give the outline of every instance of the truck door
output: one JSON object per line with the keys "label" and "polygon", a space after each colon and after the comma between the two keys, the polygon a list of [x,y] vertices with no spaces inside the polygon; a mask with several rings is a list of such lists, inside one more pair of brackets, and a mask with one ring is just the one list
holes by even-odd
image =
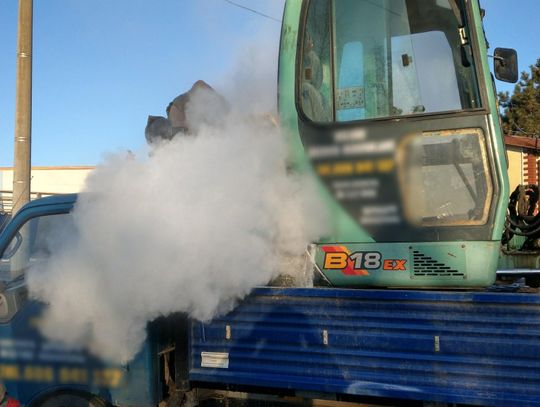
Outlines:
{"label": "truck door", "polygon": [[[72,212],[76,196],[67,195],[34,201],[23,208],[0,234],[0,380],[5,383],[10,395],[20,400],[23,405],[34,407],[48,407],[64,405],[72,407],[101,407],[109,403],[117,405],[133,405],[148,406],[157,404],[153,380],[153,357],[151,344],[146,342],[141,352],[127,367],[107,363],[87,353],[84,349],[71,347],[45,339],[38,330],[39,322],[46,305],[30,298],[27,287],[29,272],[38,273],[45,270],[52,255],[60,255],[77,243],[78,230]],[[51,281],[49,283],[58,286],[62,281]]]}
{"label": "truck door", "polygon": [[12,223],[8,225],[0,238],[0,249],[2,253],[0,259],[0,380],[5,383],[9,393],[24,404],[28,404],[35,396],[46,393],[51,387],[60,385],[69,386],[86,384],[87,378],[80,364],[87,362],[81,351],[66,349],[43,339],[36,329],[43,306],[29,298],[26,282],[28,270],[37,270],[45,266],[51,253],[57,251],[61,243],[67,240],[64,236],[76,233],[70,212],[39,214],[34,207],[34,211],[27,211],[26,216],[16,216]]}

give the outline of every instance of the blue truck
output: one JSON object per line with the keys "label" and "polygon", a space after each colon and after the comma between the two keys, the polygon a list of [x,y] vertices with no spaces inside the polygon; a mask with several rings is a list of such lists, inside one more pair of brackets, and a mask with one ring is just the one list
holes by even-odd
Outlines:
{"label": "blue truck", "polygon": [[[503,293],[511,287],[496,286],[498,292],[485,289],[495,283],[498,265],[536,264],[540,230],[540,216],[537,212],[538,188],[524,187],[510,195],[504,146],[482,20],[484,14],[477,0],[287,0],[283,19],[279,65],[279,120],[290,148],[290,169],[312,175],[331,214],[331,234],[313,245],[313,268],[322,283],[313,287],[258,287],[230,313],[205,324],[180,314],[161,318],[148,325],[148,338],[136,359],[124,366],[104,364],[79,349],[70,349],[42,338],[35,327],[45,306],[29,299],[24,269],[47,259],[51,233],[69,226],[77,195],[49,197],[31,202],[18,212],[0,234],[0,375],[11,395],[30,407],[87,406],[178,406],[210,403],[247,405],[288,404],[338,405],[349,402],[376,405],[445,405],[540,406],[540,297],[535,289]],[[513,49],[494,50],[494,77],[511,82],[517,80],[517,57]]]}
{"label": "blue truck", "polygon": [[24,238],[31,240],[30,261],[35,262],[56,222],[68,224],[77,195],[62,195],[39,199],[28,204],[16,215],[0,236],[2,284],[0,294],[0,377],[6,384],[9,394],[28,406],[132,406],[181,405],[186,402],[222,402],[226,399],[244,403],[301,403],[307,399],[333,403],[352,402],[382,405],[449,405],[530,406],[540,405],[540,296],[536,293],[473,291],[384,290],[376,289],[262,287],[257,289],[232,312],[209,323],[190,320],[184,315],[171,316],[152,322],[148,328],[149,336],[138,356],[126,366],[105,364],[79,349],[73,349],[45,340],[34,325],[44,306],[29,299],[24,278],[8,279],[10,260]]}

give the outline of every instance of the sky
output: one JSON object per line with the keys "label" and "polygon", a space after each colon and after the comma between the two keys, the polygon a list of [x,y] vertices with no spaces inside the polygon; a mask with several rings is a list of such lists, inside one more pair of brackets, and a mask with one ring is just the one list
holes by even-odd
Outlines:
{"label": "sky", "polygon": [[[104,153],[128,149],[136,150],[145,144],[144,131],[148,115],[165,115],[165,108],[174,97],[188,90],[196,80],[202,79],[212,84],[221,79],[226,71],[230,71],[243,48],[260,32],[278,41],[280,24],[228,4],[222,0],[34,0],[32,159],[33,165],[93,165],[101,161]],[[11,166],[13,161],[16,49],[17,0],[0,0],[0,166]],[[250,0],[243,2],[281,20],[282,6],[281,0]]]}
{"label": "sky", "polygon": [[[165,115],[165,108],[174,97],[188,90],[196,80],[201,79],[219,88],[227,72],[232,72],[244,50],[250,46],[278,44],[280,25],[276,22],[232,5],[225,0],[34,0],[32,163],[37,166],[95,165],[103,159],[104,154],[128,149],[136,151],[145,145],[144,130],[148,115]],[[517,48],[521,72],[540,58],[540,47],[537,43],[536,21],[540,13],[540,0],[481,0],[486,11],[485,28],[492,52],[495,47]],[[0,0],[0,166],[12,166],[13,154],[16,58],[17,0]],[[281,20],[284,0],[235,0],[239,3]],[[497,82],[498,90],[512,90],[514,86]],[[267,81],[277,81],[275,75],[269,75]],[[268,47],[269,52],[274,52],[275,47]]]}

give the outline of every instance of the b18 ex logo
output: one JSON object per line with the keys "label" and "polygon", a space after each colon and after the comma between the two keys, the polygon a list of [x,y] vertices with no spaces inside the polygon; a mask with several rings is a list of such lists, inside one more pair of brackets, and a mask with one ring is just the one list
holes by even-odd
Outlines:
{"label": "b18 ex logo", "polygon": [[381,253],[376,251],[362,252],[358,251],[351,254],[346,247],[340,246],[323,246],[322,249],[325,254],[324,259],[324,268],[330,270],[341,270],[346,275],[369,275],[369,270],[377,270],[381,269],[387,271],[406,271],[407,259],[383,259]]}

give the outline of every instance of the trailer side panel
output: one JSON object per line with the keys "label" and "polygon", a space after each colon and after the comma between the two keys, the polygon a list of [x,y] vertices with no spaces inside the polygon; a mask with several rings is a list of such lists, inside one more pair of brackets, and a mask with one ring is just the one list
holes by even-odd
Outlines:
{"label": "trailer side panel", "polygon": [[190,380],[209,384],[225,384],[355,395],[438,401],[484,405],[540,405],[540,297],[529,294],[471,292],[464,293],[444,292],[329,289],[259,288],[231,313],[208,324],[193,321],[190,330]]}

